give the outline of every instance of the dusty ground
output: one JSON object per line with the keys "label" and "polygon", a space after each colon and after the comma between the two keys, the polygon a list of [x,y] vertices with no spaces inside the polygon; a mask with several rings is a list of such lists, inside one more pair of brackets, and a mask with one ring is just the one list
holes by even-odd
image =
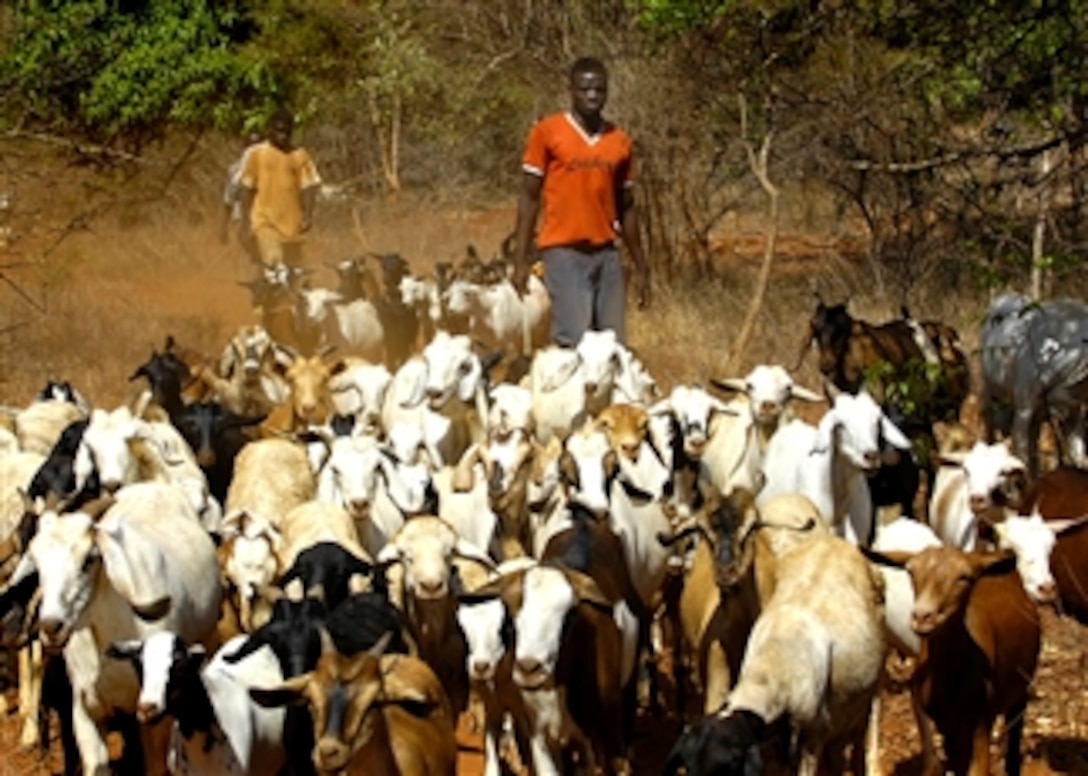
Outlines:
{"label": "dusty ground", "polygon": [[[93,174],[72,155],[39,143],[4,144],[0,149],[0,192],[14,192],[12,204],[0,222],[0,404],[23,405],[48,378],[70,379],[95,404],[111,408],[126,399],[133,387],[126,378],[170,334],[186,345],[216,353],[236,326],[253,319],[247,291],[238,284],[250,272],[233,241],[223,245],[216,236],[218,174],[230,157],[221,147],[204,148],[181,174],[162,161],[133,171]],[[307,254],[318,284],[333,280],[325,264],[367,250],[400,252],[421,272],[437,260],[459,259],[470,242],[487,257],[513,226],[512,200],[481,204],[432,199],[395,202],[322,202]],[[650,312],[632,314],[629,340],[664,386],[720,373],[726,352],[750,294],[750,283],[762,246],[758,228],[741,219],[723,247],[723,275],[699,288],[656,288],[656,304]],[[794,366],[815,287],[832,299],[851,291],[854,314],[878,318],[888,306],[866,294],[864,277],[858,280],[840,242],[817,235],[791,234],[779,245],[783,253],[749,354],[735,369],[740,375],[759,360]],[[1048,612],[1044,616],[1044,648],[1028,713],[1024,746],[1030,773],[1088,774],[1088,700],[1083,627]],[[889,691],[881,734],[885,772],[902,776],[918,773],[918,740],[905,693]],[[678,719],[639,718],[635,747],[636,774],[658,774],[666,752],[680,730]],[[0,775],[57,773],[59,760],[54,745],[44,757],[18,749],[16,717],[0,718]],[[977,320],[977,303],[960,300],[953,323],[968,328]],[[477,772],[472,736],[465,734],[464,774]],[[817,386],[811,357],[796,371],[802,381]],[[915,314],[948,319],[934,294],[932,304]]]}

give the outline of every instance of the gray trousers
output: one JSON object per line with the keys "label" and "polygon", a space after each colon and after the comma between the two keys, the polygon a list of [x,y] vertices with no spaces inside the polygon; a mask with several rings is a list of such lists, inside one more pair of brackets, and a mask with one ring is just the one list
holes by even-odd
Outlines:
{"label": "gray trousers", "polygon": [[544,265],[544,281],[551,300],[551,336],[556,345],[576,346],[585,331],[610,329],[614,330],[620,342],[624,342],[625,312],[625,287],[623,266],[616,246],[608,246],[595,250],[585,251],[564,247],[548,248],[541,251]]}

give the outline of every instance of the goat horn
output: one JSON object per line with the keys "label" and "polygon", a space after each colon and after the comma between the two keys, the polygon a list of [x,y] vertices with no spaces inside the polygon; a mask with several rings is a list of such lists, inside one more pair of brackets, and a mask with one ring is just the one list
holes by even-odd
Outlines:
{"label": "goat horn", "polygon": [[96,521],[100,517],[115,503],[115,499],[110,494],[96,499],[87,504],[82,511],[90,517],[92,521]]}

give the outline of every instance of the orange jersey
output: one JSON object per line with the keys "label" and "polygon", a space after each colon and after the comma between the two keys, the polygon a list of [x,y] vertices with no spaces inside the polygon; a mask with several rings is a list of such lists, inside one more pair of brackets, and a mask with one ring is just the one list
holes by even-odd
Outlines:
{"label": "orange jersey", "polygon": [[632,142],[624,131],[607,122],[598,135],[590,137],[569,113],[557,113],[542,119],[531,130],[522,161],[523,171],[542,176],[543,220],[537,242],[538,249],[565,246],[583,246],[598,247],[611,244],[619,231],[617,200],[624,186],[630,185],[632,178]]}
{"label": "orange jersey", "polygon": [[251,222],[254,232],[270,230],[277,234],[281,240],[295,241],[300,239],[303,212],[301,194],[304,189],[320,184],[321,180],[310,156],[305,149],[296,148],[286,153],[266,141],[250,148],[246,155],[244,168],[241,175],[241,184],[255,191],[251,214]]}

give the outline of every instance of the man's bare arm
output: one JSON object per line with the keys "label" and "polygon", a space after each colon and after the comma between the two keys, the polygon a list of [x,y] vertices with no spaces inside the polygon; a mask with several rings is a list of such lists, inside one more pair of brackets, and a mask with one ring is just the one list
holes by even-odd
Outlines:
{"label": "man's bare arm", "polygon": [[313,213],[319,188],[319,186],[315,185],[303,189],[301,193],[302,209],[302,223],[301,228],[302,232],[307,232],[312,227],[313,219]]}
{"label": "man's bare arm", "polygon": [[530,271],[530,250],[540,206],[543,181],[541,176],[526,172],[523,176],[523,185],[519,197],[514,252],[514,264],[512,281],[519,294],[524,295],[526,289]]}
{"label": "man's bare arm", "polygon": [[633,265],[633,282],[636,302],[639,309],[649,309],[651,298],[649,276],[649,268],[642,251],[640,222],[632,188],[628,186],[622,189],[621,235],[630,255]]}

